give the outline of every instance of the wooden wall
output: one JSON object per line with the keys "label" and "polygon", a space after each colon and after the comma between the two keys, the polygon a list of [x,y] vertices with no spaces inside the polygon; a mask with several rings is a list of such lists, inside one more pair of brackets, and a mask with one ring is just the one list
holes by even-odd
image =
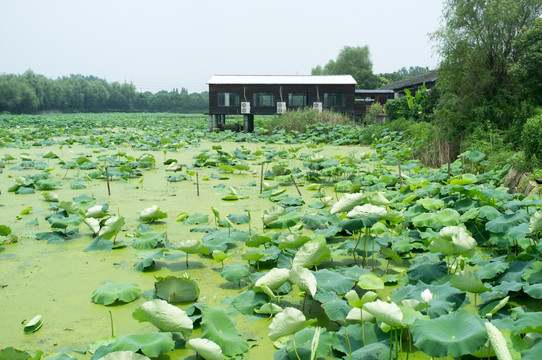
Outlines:
{"label": "wooden wall", "polygon": [[[276,102],[281,101],[280,91],[282,86],[282,101],[287,102],[288,109],[292,109],[288,103],[288,93],[309,93],[308,106],[312,108],[312,103],[317,101],[318,92],[322,104],[324,101],[324,93],[346,93],[346,107],[335,107],[333,111],[349,114],[354,114],[354,99],[355,85],[256,85],[227,85],[209,84],[209,114],[224,114],[228,115],[241,114],[240,106],[236,107],[226,107],[218,106],[218,93],[225,92],[236,92],[240,94],[241,102],[245,101],[245,95],[247,101],[251,102],[251,114],[262,115],[269,115],[276,114]],[[255,107],[253,103],[253,93],[273,93],[275,97],[275,106],[271,107]]]}

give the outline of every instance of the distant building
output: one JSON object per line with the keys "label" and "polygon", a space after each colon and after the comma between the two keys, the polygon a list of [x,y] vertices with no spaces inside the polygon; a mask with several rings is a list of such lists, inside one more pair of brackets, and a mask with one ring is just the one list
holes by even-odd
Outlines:
{"label": "distant building", "polygon": [[238,75],[214,75],[207,83],[209,87],[209,130],[224,127],[226,115],[244,115],[244,121],[243,128],[245,132],[252,132],[254,127],[254,115],[267,115],[280,114],[287,110],[301,108],[330,109],[345,114],[354,115],[356,80],[350,75],[325,75],[311,76],[307,75],[281,76],[268,75],[260,76]]}
{"label": "distant building", "polygon": [[378,90],[391,90],[394,94],[393,98],[398,98],[406,95],[404,89],[409,89],[413,93],[418,90],[418,88],[425,84],[426,88],[429,89],[433,88],[436,84],[437,78],[437,71],[432,71],[425,74],[420,75],[410,78],[387,84]]}

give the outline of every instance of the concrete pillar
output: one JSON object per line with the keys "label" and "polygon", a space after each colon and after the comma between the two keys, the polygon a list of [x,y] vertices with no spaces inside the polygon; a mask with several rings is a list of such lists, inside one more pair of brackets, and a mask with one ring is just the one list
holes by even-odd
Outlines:
{"label": "concrete pillar", "polygon": [[243,131],[246,133],[248,133],[249,123],[249,119],[250,115],[246,114],[244,114],[243,117]]}
{"label": "concrete pillar", "polygon": [[208,122],[209,132],[213,132],[213,115],[209,114],[208,117]]}
{"label": "concrete pillar", "polygon": [[254,130],[254,116],[255,115],[251,114],[249,115],[248,116],[248,132],[252,133]]}
{"label": "concrete pillar", "polygon": [[213,115],[214,121],[214,126],[218,131],[219,127],[219,123],[218,116],[220,115]]}

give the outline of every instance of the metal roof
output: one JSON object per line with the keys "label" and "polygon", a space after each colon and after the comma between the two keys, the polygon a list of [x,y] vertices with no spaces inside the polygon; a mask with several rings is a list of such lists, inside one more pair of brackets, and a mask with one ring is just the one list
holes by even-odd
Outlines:
{"label": "metal roof", "polygon": [[279,75],[214,75],[206,84],[216,84],[257,85],[255,84],[262,85],[354,85],[357,83],[351,75],[291,75],[287,76]]}
{"label": "metal roof", "polygon": [[355,94],[393,94],[394,92],[393,90],[389,90],[383,89],[385,90],[379,89],[374,90],[366,89],[356,89],[355,92]]}
{"label": "metal roof", "polygon": [[381,87],[380,90],[403,90],[404,88],[408,88],[414,86],[419,86],[425,83],[435,82],[437,79],[437,71],[432,71],[425,74],[420,75],[410,78],[391,83]]}

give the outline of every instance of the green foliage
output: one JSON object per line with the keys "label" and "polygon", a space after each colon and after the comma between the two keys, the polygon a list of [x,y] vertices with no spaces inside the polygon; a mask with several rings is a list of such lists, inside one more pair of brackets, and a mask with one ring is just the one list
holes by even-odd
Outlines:
{"label": "green foliage", "polygon": [[531,118],[524,124],[523,129],[521,136],[523,147],[527,161],[531,163],[532,167],[542,167],[542,114]]}
{"label": "green foliage", "polygon": [[347,116],[335,112],[324,110],[326,111],[319,112],[312,109],[296,109],[298,110],[288,111],[280,116],[274,117],[267,122],[267,127],[270,132],[285,131],[286,133],[299,132],[303,133],[308,131],[312,125],[320,124],[333,125],[346,125],[351,123]]}
{"label": "green foliage", "polygon": [[312,69],[312,75],[334,75],[349,74],[353,76],[357,83],[356,87],[360,89],[373,89],[382,86],[383,84],[380,78],[373,74],[372,69],[372,63],[370,59],[370,52],[368,46],[359,46],[355,47],[345,46],[340,52],[336,60],[330,60],[323,68],[319,65]]}

